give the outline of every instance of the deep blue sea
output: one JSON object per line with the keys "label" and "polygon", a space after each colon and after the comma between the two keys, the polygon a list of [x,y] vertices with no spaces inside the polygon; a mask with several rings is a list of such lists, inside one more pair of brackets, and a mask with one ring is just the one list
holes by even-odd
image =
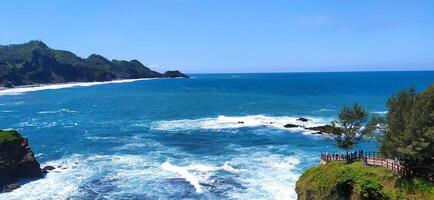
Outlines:
{"label": "deep blue sea", "polygon": [[[413,85],[419,92],[434,83],[434,72],[371,72],[349,73],[287,73],[265,74],[193,74],[191,79],[158,79],[96,85],[91,84],[66,88],[53,87],[33,88],[26,92],[0,91],[0,129],[16,129],[30,140],[30,144],[42,166],[52,165],[58,168],[43,178],[35,181],[22,180],[24,186],[10,193],[0,194],[0,199],[220,199],[296,199],[295,182],[304,170],[319,164],[319,153],[337,151],[333,138],[312,134],[302,129],[283,129],[284,123],[295,123],[311,126],[324,124],[333,120],[342,106],[359,102],[372,114],[384,115],[387,111],[386,101],[393,93]],[[367,140],[357,148],[376,151],[377,142]],[[299,117],[307,117],[312,121],[304,122],[295,121]]]}

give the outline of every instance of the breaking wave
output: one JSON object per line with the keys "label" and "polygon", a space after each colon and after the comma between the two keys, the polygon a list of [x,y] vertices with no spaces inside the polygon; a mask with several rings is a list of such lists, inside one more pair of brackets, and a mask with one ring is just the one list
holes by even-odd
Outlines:
{"label": "breaking wave", "polygon": [[387,111],[375,111],[371,113],[382,115],[385,115],[389,112]]}
{"label": "breaking wave", "polygon": [[130,79],[118,80],[102,82],[79,82],[75,83],[55,84],[50,84],[42,85],[30,86],[26,87],[26,86],[22,87],[0,90],[0,96],[9,95],[20,95],[24,93],[43,90],[61,89],[65,88],[80,87],[85,87],[90,86],[107,84],[120,83],[125,83],[144,80],[151,80],[156,78],[142,78],[140,79]]}
{"label": "breaking wave", "polygon": [[329,118],[318,118],[308,117],[309,121],[305,122],[299,121],[297,117],[290,117],[284,116],[280,117],[261,115],[235,116],[224,116],[222,115],[215,118],[186,119],[180,120],[172,120],[158,121],[151,124],[151,129],[157,130],[168,131],[183,131],[188,130],[211,129],[233,129],[249,127],[267,127],[279,129],[302,131],[307,131],[302,128],[293,128],[289,129],[284,127],[287,123],[308,127],[312,127],[324,125],[333,120]]}
{"label": "breaking wave", "polygon": [[78,111],[71,110],[63,108],[63,109],[48,111],[41,111],[37,113],[39,114],[47,114],[62,113],[78,113]]}
{"label": "breaking wave", "polygon": [[226,162],[223,166],[217,167],[208,165],[196,164],[192,164],[182,167],[174,165],[167,161],[160,165],[162,169],[179,175],[180,176],[192,185],[197,193],[203,193],[205,188],[200,184],[209,185],[212,183],[211,178],[215,175],[214,172],[220,170],[224,170],[228,172],[234,173],[238,173],[244,171],[240,169],[236,169]]}

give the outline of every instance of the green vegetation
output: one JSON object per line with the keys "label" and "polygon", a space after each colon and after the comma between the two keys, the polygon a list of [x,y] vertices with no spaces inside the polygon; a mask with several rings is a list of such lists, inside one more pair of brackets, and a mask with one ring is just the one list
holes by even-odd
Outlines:
{"label": "green vegetation", "polygon": [[49,83],[79,82],[108,81],[118,79],[146,78],[161,77],[188,77],[179,72],[167,74],[163,74],[153,71],[146,67],[136,60],[127,61],[117,60],[109,60],[99,55],[93,54],[86,58],[81,58],[70,52],[61,50],[55,50],[50,48],[41,41],[32,41],[22,44],[0,46],[0,86],[10,87],[22,85]]}
{"label": "green vegetation", "polygon": [[3,142],[8,142],[15,141],[20,139],[20,135],[18,134],[19,133],[13,130],[7,131],[0,130],[0,143]]}
{"label": "green vegetation", "polygon": [[381,145],[380,151],[385,158],[400,158],[401,162],[412,173],[403,177],[384,167],[365,166],[360,161],[351,163],[336,161],[314,167],[304,172],[297,182],[296,189],[299,199],[404,199],[434,199],[434,184],[424,178],[433,176],[434,172],[434,84],[417,95],[414,89],[404,90],[393,96],[388,101],[388,115],[384,118],[373,117],[368,123],[367,119],[368,113],[356,103],[353,107],[344,107],[339,114],[339,120],[332,124],[332,133],[336,134],[337,145],[347,151],[358,143],[362,137],[378,127],[382,130],[383,135],[379,137]]}
{"label": "green vegetation", "polygon": [[403,178],[391,171],[383,167],[371,167],[365,166],[360,162],[355,162],[348,164],[344,162],[335,161],[324,165],[319,165],[304,172],[297,182],[296,187],[296,191],[300,200],[325,199],[434,199],[434,184],[418,178]]}
{"label": "green vegetation", "polygon": [[404,90],[393,96],[388,101],[388,114],[386,119],[381,119],[382,127],[385,136],[381,138],[382,145],[380,149],[381,153],[386,157],[390,158],[397,157],[402,159],[406,165],[412,169],[416,174],[434,174],[434,84],[422,92],[417,95],[414,89]]}
{"label": "green vegetation", "polygon": [[368,113],[357,103],[352,107],[344,107],[338,115],[339,119],[336,121],[332,122],[332,128],[331,132],[336,135],[336,142],[338,147],[344,149],[348,152],[352,148],[367,134],[371,132],[375,129],[375,124],[368,122]]}

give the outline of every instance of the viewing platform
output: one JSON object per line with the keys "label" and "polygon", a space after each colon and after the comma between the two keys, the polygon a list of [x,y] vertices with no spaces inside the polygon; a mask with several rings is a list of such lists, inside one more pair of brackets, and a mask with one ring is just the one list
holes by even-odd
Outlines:
{"label": "viewing platform", "polygon": [[380,157],[380,156],[379,152],[373,152],[353,151],[355,152],[350,152],[343,154],[342,152],[341,154],[335,153],[321,153],[321,164],[325,164],[332,161],[344,161],[351,162],[359,160],[363,162],[365,165],[370,166],[380,166],[388,168],[388,169],[400,174],[401,175],[405,175],[409,172],[405,166],[401,164],[399,160],[385,159]]}

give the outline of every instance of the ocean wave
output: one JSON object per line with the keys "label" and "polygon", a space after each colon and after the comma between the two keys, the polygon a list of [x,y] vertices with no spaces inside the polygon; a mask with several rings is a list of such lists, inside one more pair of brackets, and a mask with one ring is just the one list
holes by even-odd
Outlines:
{"label": "ocean wave", "polygon": [[[98,190],[106,184],[114,184],[126,193],[136,190],[144,190],[140,186],[146,179],[156,179],[156,175],[160,170],[158,164],[154,164],[144,157],[132,155],[114,155],[110,156],[104,155],[94,155],[89,157],[82,155],[73,155],[59,160],[55,160],[44,163],[40,166],[45,166],[50,165],[57,168],[49,173],[43,178],[26,183],[19,188],[9,193],[4,193],[0,194],[0,199],[20,200],[23,199],[42,199],[46,200],[55,199],[95,199],[88,196]],[[105,194],[108,199],[116,199],[115,190],[110,193]],[[103,185],[94,184],[96,182]]]}
{"label": "ocean wave", "polygon": [[382,115],[385,115],[389,112],[387,111],[375,111],[371,113]]}
{"label": "ocean wave", "polygon": [[90,176],[92,172],[88,169],[80,165],[74,164],[82,161],[77,157],[69,159],[52,161],[44,164],[47,165],[51,165],[56,167],[56,169],[47,174],[45,177],[25,184],[16,190],[12,192],[8,193],[0,194],[0,199],[8,199],[12,200],[27,199],[64,199],[69,196],[73,195],[76,191],[77,187],[83,180],[82,178]]}
{"label": "ocean wave", "polygon": [[78,111],[71,110],[63,108],[62,109],[49,111],[41,111],[37,113],[40,114],[47,114],[62,113],[78,113]]}
{"label": "ocean wave", "polygon": [[116,140],[119,138],[113,137],[107,137],[91,136],[87,136],[89,137],[84,137],[87,139],[92,141],[105,140]]}
{"label": "ocean wave", "polygon": [[161,165],[162,169],[168,171],[173,172],[178,174],[192,185],[195,189],[197,193],[202,193],[203,191],[202,187],[199,182],[199,178],[198,178],[190,173],[185,169],[184,168],[172,165],[168,162],[166,162]]}
{"label": "ocean wave", "polygon": [[42,121],[34,119],[29,119],[31,120],[24,121],[17,124],[18,127],[23,128],[37,128],[35,129],[44,128],[48,128],[60,126],[66,128],[71,127],[75,127],[79,125],[77,122],[67,121],[60,121],[62,120],[56,121]]}
{"label": "ocean wave", "polygon": [[261,115],[233,116],[222,116],[215,118],[186,119],[180,120],[173,120],[153,122],[151,125],[151,129],[157,130],[168,131],[183,131],[188,130],[211,129],[217,130],[220,129],[235,129],[249,127],[267,127],[292,131],[307,131],[302,128],[294,128],[288,129],[283,126],[288,123],[308,127],[312,127],[324,125],[330,122],[332,119],[328,118],[324,118],[308,117],[310,120],[306,122],[299,121],[297,117],[290,117],[284,116],[280,117]]}
{"label": "ocean wave", "polygon": [[324,108],[322,109],[312,111],[313,113],[322,112],[329,112],[336,111],[334,109]]}
{"label": "ocean wave", "polygon": [[24,87],[12,88],[10,89],[0,90],[0,96],[11,95],[20,95],[24,93],[43,90],[61,89],[65,88],[80,87],[86,87],[90,86],[107,84],[120,83],[126,83],[130,82],[156,79],[154,78],[142,78],[140,79],[130,79],[118,80],[102,82],[82,82],[74,83],[54,84],[50,84],[34,86]]}
{"label": "ocean wave", "polygon": [[135,195],[143,197],[148,195],[170,199],[168,193],[175,195],[188,188],[183,187],[179,188],[176,182],[170,181],[182,178],[199,195],[219,194],[229,198],[238,199],[253,199],[257,198],[270,199],[291,199],[296,198],[295,183],[299,175],[296,171],[299,160],[294,156],[288,156],[272,154],[268,152],[256,152],[249,150],[242,153],[238,156],[229,160],[221,165],[207,163],[203,165],[204,160],[200,161],[189,161],[190,164],[178,166],[167,161],[163,163],[156,159],[142,155],[73,155],[64,158],[43,163],[41,166],[51,165],[57,168],[43,178],[29,182],[13,192],[0,194],[0,199],[9,199],[13,200],[28,199],[96,199],[101,191],[107,199],[121,199]]}
{"label": "ocean wave", "polygon": [[[239,193],[231,193],[230,196],[234,199],[276,199],[280,200],[289,199],[297,199],[297,195],[295,192],[295,184],[300,174],[297,170],[300,160],[295,156],[287,156],[275,154],[271,154],[268,152],[257,152],[255,153],[247,153],[231,160],[229,162],[236,165],[244,165],[248,163],[244,173],[240,176],[240,180],[246,188],[246,191]],[[248,152],[254,152],[253,150]]]}
{"label": "ocean wave", "polygon": [[161,166],[162,169],[179,175],[195,188],[196,193],[203,193],[205,189],[203,188],[202,184],[206,185],[210,185],[212,181],[209,180],[215,175],[214,172],[220,170],[224,170],[233,173],[238,173],[244,170],[233,168],[230,164],[226,163],[223,166],[217,167],[209,165],[197,164],[191,164],[183,167],[172,165],[170,162],[166,161]]}
{"label": "ocean wave", "polygon": [[0,112],[5,113],[11,113],[16,111],[10,110],[4,110],[0,111]]}

